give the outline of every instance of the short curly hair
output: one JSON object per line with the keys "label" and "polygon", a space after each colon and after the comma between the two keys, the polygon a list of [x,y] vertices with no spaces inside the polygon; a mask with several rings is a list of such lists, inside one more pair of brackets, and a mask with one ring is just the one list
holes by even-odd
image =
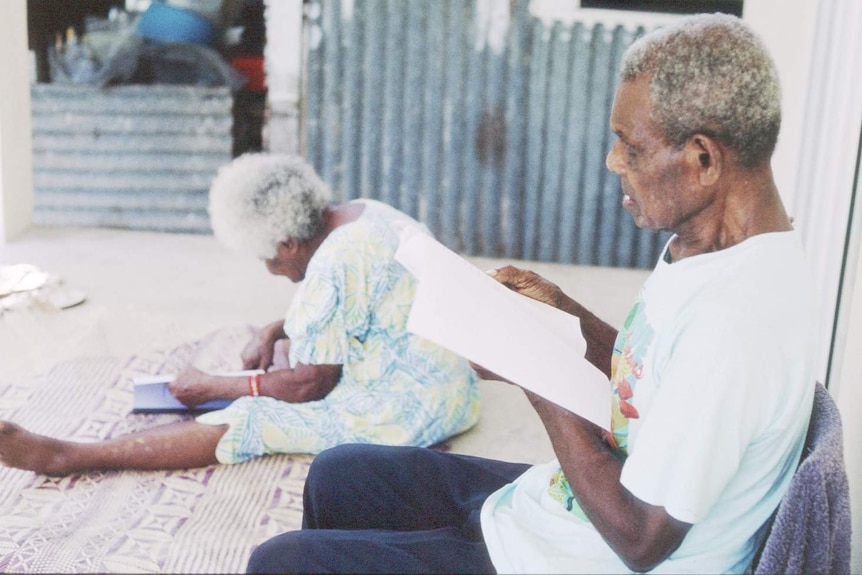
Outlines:
{"label": "short curly hair", "polygon": [[301,241],[311,239],[323,226],[323,216],[331,197],[331,190],[304,159],[298,156],[262,153],[249,153],[238,157],[218,170],[209,191],[209,213],[214,234],[220,242],[231,248],[251,252],[263,259],[275,257],[279,243],[291,238]]}
{"label": "short curly hair", "polygon": [[773,61],[760,39],[737,17],[724,14],[699,14],[661,28],[636,40],[624,54],[621,69],[621,80],[631,81],[645,74],[651,74],[650,86],[653,108],[653,118],[669,144],[680,147],[694,133],[702,133],[715,138],[737,152],[742,166],[752,167],[770,159],[777,141],[781,120],[781,91],[777,71]]}

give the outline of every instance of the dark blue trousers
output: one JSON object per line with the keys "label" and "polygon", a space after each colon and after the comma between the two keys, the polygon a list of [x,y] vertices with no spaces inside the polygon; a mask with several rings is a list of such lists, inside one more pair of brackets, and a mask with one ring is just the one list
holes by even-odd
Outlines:
{"label": "dark blue trousers", "polygon": [[303,526],[301,531],[288,532],[268,540],[254,551],[248,565],[248,573],[493,573],[494,569],[482,537],[479,511],[489,494],[521,475],[530,466],[461,455],[444,453],[423,448],[362,445],[341,446],[321,452],[312,463],[305,486]]}

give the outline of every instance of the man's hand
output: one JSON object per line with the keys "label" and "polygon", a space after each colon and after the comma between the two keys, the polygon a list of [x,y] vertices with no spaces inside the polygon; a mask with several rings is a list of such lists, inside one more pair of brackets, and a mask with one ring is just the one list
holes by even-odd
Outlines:
{"label": "man's hand", "polygon": [[247,370],[255,369],[268,370],[273,363],[273,347],[275,342],[286,337],[283,328],[283,321],[276,321],[260,329],[246,346],[241,354],[243,369]]}
{"label": "man's hand", "polygon": [[178,375],[176,379],[169,384],[169,391],[176,399],[188,407],[193,407],[218,398],[215,387],[210,375],[194,368],[190,368]]}
{"label": "man's hand", "polygon": [[564,296],[562,290],[555,284],[532,271],[523,270],[509,265],[488,272],[489,275],[510,289],[521,294],[560,309]]}
{"label": "man's hand", "polygon": [[610,361],[617,333],[616,329],[600,319],[578,302],[565,294],[559,286],[532,271],[521,270],[512,266],[505,266],[486,273],[507,287],[521,294],[554,307],[579,318],[582,333],[587,343],[586,359],[610,378]]}

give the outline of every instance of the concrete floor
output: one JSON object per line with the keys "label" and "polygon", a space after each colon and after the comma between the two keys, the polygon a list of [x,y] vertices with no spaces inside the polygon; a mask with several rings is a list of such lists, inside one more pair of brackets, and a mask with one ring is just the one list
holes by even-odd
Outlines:
{"label": "concrete floor", "polygon": [[[33,228],[22,237],[0,248],[0,265],[28,263],[61,278],[67,288],[84,292],[88,298],[82,304],[62,311],[47,305],[34,305],[0,314],[0,371],[3,378],[37,376],[63,360],[85,356],[125,356],[157,349],[167,349],[227,326],[245,324],[261,325],[281,317],[296,288],[288,279],[269,275],[260,261],[224,249],[212,236],[152,233],[103,229]],[[541,462],[554,457],[541,425],[518,388],[497,382],[482,382],[483,405],[479,425],[451,442],[454,451],[516,461]],[[469,258],[482,270],[508,263],[533,270],[550,279],[613,325],[621,325],[647,271]]]}

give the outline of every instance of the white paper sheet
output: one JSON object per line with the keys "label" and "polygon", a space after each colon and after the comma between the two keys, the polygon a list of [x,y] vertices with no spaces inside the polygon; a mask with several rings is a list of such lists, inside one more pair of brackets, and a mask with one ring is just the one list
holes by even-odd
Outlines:
{"label": "white paper sheet", "polygon": [[417,292],[408,321],[408,330],[430,340],[583,417],[605,429],[609,428],[611,413],[611,389],[607,377],[584,358],[586,347],[577,318],[545,304],[513,292],[429,236],[405,230],[395,258],[418,278]]}

